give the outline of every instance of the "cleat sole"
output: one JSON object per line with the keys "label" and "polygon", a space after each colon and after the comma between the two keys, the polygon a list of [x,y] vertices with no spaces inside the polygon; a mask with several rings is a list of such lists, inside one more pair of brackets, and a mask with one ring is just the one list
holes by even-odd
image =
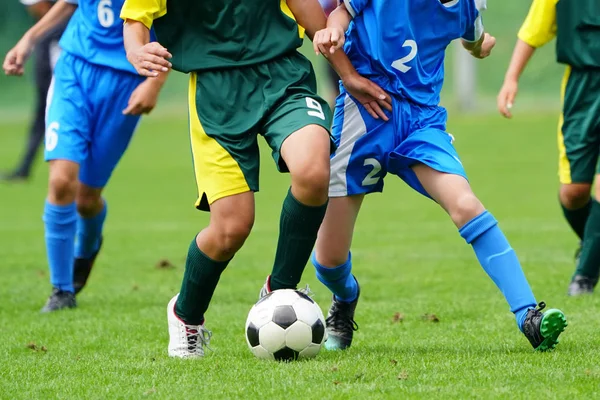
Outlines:
{"label": "cleat sole", "polygon": [[564,331],[568,324],[566,317],[563,312],[557,309],[550,309],[544,313],[540,327],[540,332],[544,339],[540,345],[534,350],[541,351],[553,350],[559,342],[558,337]]}

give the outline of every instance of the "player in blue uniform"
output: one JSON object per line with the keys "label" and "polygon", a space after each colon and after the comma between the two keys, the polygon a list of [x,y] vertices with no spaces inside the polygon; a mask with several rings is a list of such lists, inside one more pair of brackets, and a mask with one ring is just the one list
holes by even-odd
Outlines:
{"label": "player in blue uniform", "polygon": [[54,27],[72,17],[59,44],[63,50],[56,65],[50,90],[46,117],[45,158],[49,163],[49,187],[43,215],[48,263],[53,291],[42,311],[47,312],[76,306],[75,295],[85,284],[102,242],[102,230],[107,211],[106,201],[101,196],[102,191],[129,143],[141,114],[151,111],[156,103],[158,94],[166,76],[165,72],[158,78],[146,80],[138,75],[126,58],[123,42],[122,23],[118,16],[124,0],[59,0],[55,6],[35,25],[23,37],[6,56],[2,69],[9,75],[23,75],[24,65],[36,42]]}
{"label": "player in blue uniform", "polygon": [[373,119],[361,104],[343,90],[337,100],[332,133],[339,146],[331,161],[330,201],[312,258],[318,277],[334,294],[327,321],[329,337],[326,346],[331,349],[342,349],[350,346],[356,325],[354,315],[360,292],[358,284],[351,272],[350,248],[355,222],[365,194],[383,191],[383,178],[388,172],[400,177],[415,190],[439,203],[447,212],[467,243],[471,244],[482,267],[502,292],[516,317],[518,326],[536,350],[546,350],[554,347],[567,324],[564,314],[557,308],[541,313],[546,304],[537,303],[522,270],[517,257],[494,218],[473,193],[453,144],[453,138],[446,130],[446,111],[438,105],[443,81],[444,51],[452,40],[461,38],[464,47],[476,58],[489,56],[496,40],[484,31],[480,13],[485,7],[485,0],[345,0],[329,17],[328,28],[314,35],[315,51],[326,56],[343,47],[357,71],[380,86],[392,95],[393,109],[389,122]]}

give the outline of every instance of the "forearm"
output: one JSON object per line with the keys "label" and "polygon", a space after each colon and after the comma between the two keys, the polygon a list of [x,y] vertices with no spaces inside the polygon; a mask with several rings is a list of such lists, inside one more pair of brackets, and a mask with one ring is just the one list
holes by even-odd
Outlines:
{"label": "forearm", "polygon": [[347,10],[344,4],[342,3],[331,13],[327,21],[327,26],[332,28],[339,27],[345,32],[346,32],[350,23],[352,18],[350,14]]}
{"label": "forearm", "polygon": [[60,0],[31,28],[25,33],[24,37],[27,37],[30,41],[36,42],[48,32],[57,26],[65,22],[72,16],[78,5],[68,3],[63,0]]}
{"label": "forearm", "polygon": [[141,22],[129,19],[125,22],[123,34],[124,38],[124,45],[126,53],[136,49],[150,42],[150,30]]}
{"label": "forearm", "polygon": [[27,10],[29,14],[35,18],[37,20],[39,20],[51,9],[52,5],[50,2],[46,1],[40,1],[40,2],[27,6]]}
{"label": "forearm", "polygon": [[171,70],[167,70],[169,71],[161,71],[158,76],[145,79],[148,81],[148,82],[158,90],[162,88],[164,84],[167,80]]}
{"label": "forearm", "polygon": [[482,33],[480,38],[476,41],[472,42],[462,39],[461,40],[461,41],[463,48],[470,52],[472,52],[480,48],[483,43],[485,35],[486,34]]}
{"label": "forearm", "polygon": [[315,33],[320,30],[326,28],[327,22],[327,18],[322,8],[317,0],[287,0],[287,3],[297,22],[301,26],[305,29],[306,34],[312,41]]}
{"label": "forearm", "polygon": [[505,76],[505,80],[517,81],[525,68],[528,62],[534,53],[536,48],[528,44],[522,40],[518,39],[507,71]]}

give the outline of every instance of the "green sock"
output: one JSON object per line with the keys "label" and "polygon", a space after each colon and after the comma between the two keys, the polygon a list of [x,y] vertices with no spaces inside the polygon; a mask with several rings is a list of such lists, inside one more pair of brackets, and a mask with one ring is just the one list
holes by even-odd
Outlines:
{"label": "green sock", "polygon": [[600,270],[600,203],[593,199],[591,206],[591,210],[585,227],[584,238],[582,246],[581,257],[576,272],[577,275],[582,275],[594,279],[598,278]]}
{"label": "green sock", "polygon": [[183,280],[179,296],[176,303],[175,312],[177,316],[190,325],[201,325],[204,321],[204,316],[219,280],[222,273],[228,264],[230,260],[221,262],[212,260],[198,248],[195,237],[189,248]]}
{"label": "green sock", "polygon": [[582,241],[584,237],[584,232],[586,228],[586,222],[590,213],[592,203],[591,199],[586,205],[580,208],[576,209],[569,209],[565,208],[565,206],[561,204],[564,216],[574,232],[578,235]]}
{"label": "green sock", "polygon": [[300,281],[303,272],[310,256],[316,240],[318,231],[325,214],[327,203],[321,206],[306,206],[294,198],[290,190],[285,198],[280,219],[280,228],[278,244],[273,268],[270,280],[270,289],[274,290],[290,288],[295,289]]}

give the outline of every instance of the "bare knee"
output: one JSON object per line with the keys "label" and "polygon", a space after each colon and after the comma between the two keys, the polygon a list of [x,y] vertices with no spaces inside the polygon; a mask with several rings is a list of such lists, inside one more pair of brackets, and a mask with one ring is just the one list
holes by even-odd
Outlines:
{"label": "bare knee", "polygon": [[328,197],[329,178],[330,174],[329,169],[329,158],[323,159],[308,159],[302,165],[296,166],[295,171],[292,171],[292,192],[295,198],[304,204],[317,206],[324,204]]}
{"label": "bare knee", "polygon": [[76,178],[67,174],[51,174],[49,181],[49,186],[48,197],[51,203],[64,205],[72,203],[75,199],[77,184]]}
{"label": "bare knee", "polygon": [[[559,195],[561,204],[568,209],[577,209],[582,207],[586,205],[590,199],[591,185],[586,183],[578,183],[574,184],[565,184],[561,185]],[[600,193],[600,190],[596,186],[596,199]]]}
{"label": "bare knee", "polygon": [[243,245],[250,233],[254,222],[254,215],[245,217],[240,216],[229,218],[221,221],[217,224],[211,224],[210,228],[213,234],[215,247],[214,251],[219,254],[214,258],[223,259],[231,259],[235,254]]}
{"label": "bare knee", "polygon": [[78,213],[84,217],[91,217],[95,215],[102,210],[104,205],[100,193],[86,192],[81,192],[81,191],[77,193],[76,201]]}
{"label": "bare knee", "polygon": [[472,193],[466,193],[456,198],[456,199],[447,210],[452,220],[457,227],[461,227],[478,215],[482,213],[485,209],[479,199]]}

